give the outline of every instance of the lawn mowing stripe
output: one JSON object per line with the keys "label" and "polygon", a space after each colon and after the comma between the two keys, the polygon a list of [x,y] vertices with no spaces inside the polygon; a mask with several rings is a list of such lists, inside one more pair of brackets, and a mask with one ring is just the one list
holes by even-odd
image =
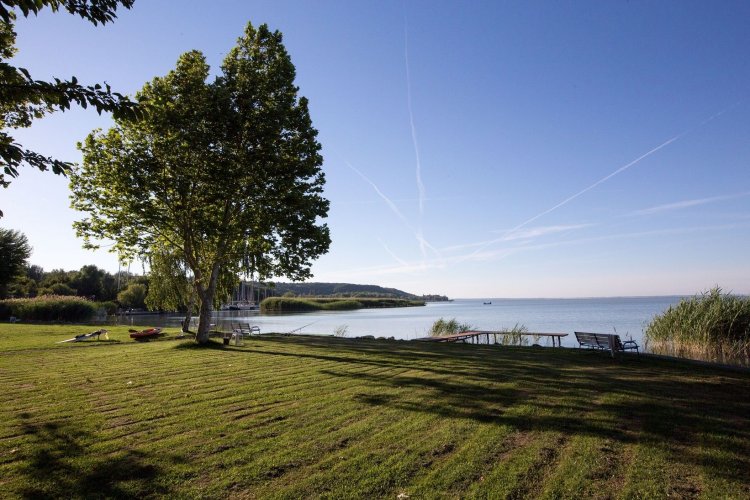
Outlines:
{"label": "lawn mowing stripe", "polygon": [[565,437],[558,431],[534,431],[529,433],[523,433],[516,439],[521,442],[513,442],[513,447],[507,450],[499,449],[496,456],[491,457],[496,459],[482,475],[476,478],[469,484],[465,486],[467,490],[466,496],[472,498],[538,498],[537,490],[543,485],[546,473],[555,465],[557,457],[565,445]]}
{"label": "lawn mowing stripe", "polygon": [[[269,497],[317,496],[410,496],[497,497],[501,492],[538,497],[547,492],[581,491],[605,495],[691,494],[678,488],[681,480],[704,495],[747,498],[747,477],[730,470],[746,464],[750,430],[740,408],[747,408],[747,375],[626,358],[611,361],[608,357],[568,350],[492,349],[339,339],[278,337],[248,340],[244,348],[197,349],[168,342],[51,348],[0,356],[0,376],[19,389],[1,396],[0,436],[15,435],[0,447],[20,445],[20,452],[0,456],[1,487],[11,496],[30,491],[65,497],[63,487],[74,487],[69,478],[88,478],[102,461],[130,460],[159,472],[151,479],[100,477],[102,484],[116,485],[133,496],[221,497],[260,494]],[[565,467],[585,456],[600,460],[608,453],[615,455],[611,468],[624,471],[622,485],[603,477],[600,489],[580,488],[576,478],[565,479]],[[74,438],[80,449],[35,480],[30,465],[46,449],[58,451],[68,437]],[[547,443],[560,431],[570,443],[550,460]],[[638,459],[665,470],[641,481]],[[24,422],[36,429],[34,434],[19,433]],[[677,431],[658,425],[658,418],[672,422]],[[614,438],[612,453],[600,450]],[[670,485],[659,490],[652,482],[658,480]],[[528,461],[537,475],[520,466]],[[706,409],[703,413],[690,407],[693,402]],[[57,430],[45,431],[45,424],[57,425]],[[30,342],[50,341],[30,336]],[[599,401],[603,392],[613,396]]]}

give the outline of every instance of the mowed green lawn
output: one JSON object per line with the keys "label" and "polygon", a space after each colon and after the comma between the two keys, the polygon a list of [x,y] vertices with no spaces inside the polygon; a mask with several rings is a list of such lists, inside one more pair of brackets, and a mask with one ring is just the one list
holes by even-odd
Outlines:
{"label": "mowed green lawn", "polygon": [[652,498],[663,497],[750,498],[750,374],[632,356],[612,361],[606,353],[566,349],[494,347],[296,336],[262,336],[245,342],[245,347],[196,348],[190,341],[168,340],[136,344],[122,327],[113,329],[110,342],[54,343],[95,327],[2,325],[0,333],[0,497],[141,497],[145,496],[391,498],[473,497],[492,498]]}

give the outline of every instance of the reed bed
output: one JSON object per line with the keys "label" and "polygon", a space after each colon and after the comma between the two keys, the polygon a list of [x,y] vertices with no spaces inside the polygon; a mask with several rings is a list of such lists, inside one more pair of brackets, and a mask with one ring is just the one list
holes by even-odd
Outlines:
{"label": "reed bed", "polygon": [[[528,328],[524,325],[516,323],[512,329],[504,328],[499,331],[503,336],[501,341],[502,345],[517,345],[519,346],[528,345],[528,338],[525,336],[528,332]],[[535,337],[534,341],[538,341],[538,337]]]}
{"label": "reed bed", "polygon": [[45,321],[82,322],[91,319],[96,313],[100,305],[80,297],[46,295],[41,297],[17,299],[0,300],[0,320],[8,321],[11,317],[24,321]]}
{"label": "reed bed", "polygon": [[435,337],[453,335],[473,330],[475,328],[468,323],[460,323],[454,318],[447,320],[441,317],[433,323],[429,331],[429,335]]}
{"label": "reed bed", "polygon": [[677,305],[669,307],[663,314],[655,316],[647,327],[644,336],[647,349],[655,353],[708,361],[736,364],[750,366],[750,298],[724,293],[721,288],[717,287],[693,297],[681,300]]}
{"label": "reed bed", "polygon": [[360,298],[356,299],[346,298],[321,298],[309,297],[301,298],[279,297],[271,297],[264,300],[261,304],[261,311],[266,312],[301,312],[325,310],[339,311],[346,310],[353,310],[365,308],[378,308],[424,306],[426,302],[419,300],[414,300],[387,298]]}

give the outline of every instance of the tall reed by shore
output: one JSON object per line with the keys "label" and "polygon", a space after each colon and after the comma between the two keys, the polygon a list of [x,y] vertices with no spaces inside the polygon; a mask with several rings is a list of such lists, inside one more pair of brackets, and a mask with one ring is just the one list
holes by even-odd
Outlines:
{"label": "tall reed by shore", "polygon": [[724,293],[720,287],[715,288],[687,299],[682,299],[677,305],[669,307],[665,312],[654,317],[646,329],[644,337],[648,350],[655,353],[703,360],[746,365],[750,365],[750,298]]}
{"label": "tall reed by shore", "polygon": [[0,301],[0,320],[6,321],[13,317],[19,320],[28,321],[51,321],[74,322],[86,321],[92,318],[100,307],[106,307],[80,297],[46,295],[33,298],[11,299]]}

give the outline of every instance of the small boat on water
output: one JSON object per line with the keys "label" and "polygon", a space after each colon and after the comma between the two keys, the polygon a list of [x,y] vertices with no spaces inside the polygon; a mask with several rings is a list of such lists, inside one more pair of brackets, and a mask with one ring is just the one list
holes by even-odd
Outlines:
{"label": "small boat on water", "polygon": [[136,340],[145,340],[157,337],[161,334],[162,328],[150,328],[140,331],[135,331],[131,330],[130,337]]}
{"label": "small boat on water", "polygon": [[483,305],[490,305],[493,303],[490,301],[488,302],[483,302]]}

